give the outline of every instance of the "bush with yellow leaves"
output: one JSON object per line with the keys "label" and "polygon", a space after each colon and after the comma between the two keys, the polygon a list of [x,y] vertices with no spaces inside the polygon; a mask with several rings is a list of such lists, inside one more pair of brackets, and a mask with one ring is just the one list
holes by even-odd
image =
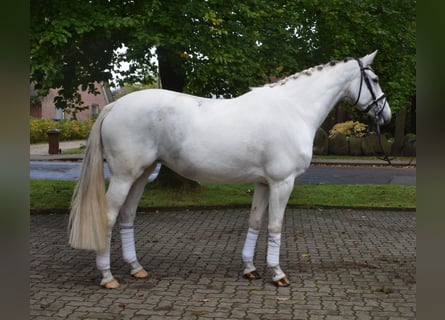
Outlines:
{"label": "bush with yellow leaves", "polygon": [[65,141],[81,139],[86,139],[91,128],[94,122],[93,120],[84,121],[72,120],[65,120],[55,121],[52,119],[42,119],[30,117],[30,143],[40,143],[48,141],[47,130],[55,128],[60,130],[60,141]]}
{"label": "bush with yellow leaves", "polygon": [[344,122],[335,124],[329,132],[329,135],[332,136],[336,133],[341,133],[348,137],[354,136],[355,137],[364,137],[366,134],[367,129],[367,125],[362,123],[358,121],[348,121]]}

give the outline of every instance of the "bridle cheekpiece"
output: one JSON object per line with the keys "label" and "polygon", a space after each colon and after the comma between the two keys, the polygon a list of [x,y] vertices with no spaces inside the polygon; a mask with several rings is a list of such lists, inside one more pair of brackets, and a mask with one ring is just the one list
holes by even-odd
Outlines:
{"label": "bridle cheekpiece", "polygon": [[[386,96],[384,93],[377,98],[373,90],[368,76],[365,71],[368,70],[373,70],[369,67],[364,67],[360,59],[355,58],[359,65],[361,74],[361,78],[358,96],[354,104],[352,105],[357,105],[360,98],[363,84],[364,81],[366,85],[371,94],[373,99],[364,110],[361,111],[366,114],[369,112],[369,111],[373,110],[374,118],[374,122],[376,127],[376,131],[378,138],[379,144],[383,155],[381,159],[387,161],[392,166],[390,159],[388,155],[384,150],[381,138],[380,126],[379,122],[379,118],[385,107],[387,103]],[[378,102],[384,99],[384,103],[383,103],[380,108]],[[377,110],[372,109],[374,108]]]}
{"label": "bridle cheekpiece", "polygon": [[[361,76],[359,91],[356,101],[353,105],[357,104],[360,98],[363,84],[364,81],[366,85],[372,96],[373,100],[368,105],[362,112],[366,114],[374,108],[376,107],[376,110],[373,110],[376,123],[379,117],[383,111],[386,104],[386,95],[383,93],[377,98],[372,88],[369,77],[365,73],[366,70],[373,70],[369,67],[364,67],[360,59],[354,58],[358,63],[360,68]],[[383,103],[380,108],[378,102],[385,99],[384,103]]]}

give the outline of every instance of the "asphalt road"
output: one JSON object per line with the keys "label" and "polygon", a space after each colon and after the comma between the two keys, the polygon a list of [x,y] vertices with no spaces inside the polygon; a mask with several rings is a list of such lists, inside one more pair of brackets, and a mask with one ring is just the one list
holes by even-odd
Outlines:
{"label": "asphalt road", "polygon": [[[296,184],[383,184],[412,185],[416,185],[416,169],[411,167],[394,167],[380,166],[374,167],[366,166],[362,167],[352,166],[311,166],[306,173],[296,179]],[[77,180],[80,174],[81,162],[30,161],[30,179],[35,180],[49,179],[50,180],[64,180],[68,181]],[[109,179],[109,170],[105,163],[105,178]],[[153,180],[158,174],[154,174],[148,179]]]}

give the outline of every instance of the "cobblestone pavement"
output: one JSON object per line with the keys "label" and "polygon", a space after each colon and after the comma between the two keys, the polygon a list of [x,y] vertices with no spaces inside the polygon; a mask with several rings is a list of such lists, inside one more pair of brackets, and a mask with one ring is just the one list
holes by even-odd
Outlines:
{"label": "cobblestone pavement", "polygon": [[136,236],[139,259],[150,274],[150,279],[136,280],[129,275],[129,266],[122,262],[120,250],[120,240],[115,230],[112,245],[112,268],[122,287],[116,290],[99,288],[100,275],[95,269],[95,253],[70,248],[67,244],[67,215],[30,215],[30,319],[292,319],[363,319],[416,319],[416,212],[328,209],[287,209],[281,251],[281,266],[291,280],[291,287],[277,288],[271,283],[270,274],[265,266],[266,244],[265,227],[259,239],[255,262],[264,279],[250,282],[242,278],[241,252],[247,227],[247,210],[238,209],[140,213],[136,220]]}

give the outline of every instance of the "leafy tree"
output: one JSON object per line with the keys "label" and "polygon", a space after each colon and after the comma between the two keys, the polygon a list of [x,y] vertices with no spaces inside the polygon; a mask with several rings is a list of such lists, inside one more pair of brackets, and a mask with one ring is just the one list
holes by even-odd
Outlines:
{"label": "leafy tree", "polygon": [[107,82],[111,79],[111,73],[113,58],[113,50],[120,46],[125,33],[137,22],[134,17],[126,17],[121,14],[124,4],[110,6],[108,1],[72,1],[32,0],[31,5],[31,12],[30,81],[34,84],[37,91],[37,96],[45,96],[50,88],[61,88],[55,102],[58,108],[78,108],[81,104],[80,96],[77,91],[79,86],[95,94],[94,81]]}
{"label": "leafy tree", "polygon": [[377,70],[386,92],[391,102],[391,107],[395,113],[409,104],[411,97],[415,95],[416,51],[416,1],[399,0],[385,1],[380,0],[352,1],[326,0],[328,1],[303,1],[308,18],[316,27],[315,37],[313,37],[315,49],[312,54],[313,60],[322,61],[349,56],[359,57],[378,49],[379,53],[373,67]]}
{"label": "leafy tree", "polygon": [[[411,118],[411,131],[415,133],[416,55],[416,0],[400,0],[384,1],[378,0],[356,1],[341,1],[337,0],[315,1],[304,0],[304,7],[306,8],[307,20],[312,22],[317,28],[313,40],[315,49],[312,56],[317,62],[350,55],[356,57],[378,49],[379,55],[372,67],[378,72],[382,85],[390,103],[395,120],[390,125],[383,128],[386,132],[393,132],[395,140],[392,153],[398,153],[403,145],[407,110]],[[364,120],[365,116],[357,113],[353,108],[348,108],[349,112],[354,114],[354,118]]]}
{"label": "leafy tree", "polygon": [[[304,0],[300,1],[280,0],[271,2],[255,0],[234,1],[230,0],[214,0],[124,1],[112,2],[105,0],[86,1],[48,0],[32,0],[31,5],[31,81],[35,82],[39,94],[44,96],[49,88],[61,88],[60,96],[56,102],[57,106],[63,108],[80,103],[76,94],[78,86],[94,91],[93,81],[111,82],[113,65],[123,61],[130,62],[130,69],[119,78],[120,83],[151,82],[157,68],[152,61],[155,46],[160,57],[164,56],[167,62],[176,61],[177,70],[182,69],[183,87],[188,92],[204,96],[215,95],[229,97],[244,93],[252,86],[267,82],[270,76],[281,77],[318,63],[347,56],[360,56],[379,48],[380,53],[375,65],[390,96],[393,108],[404,108],[415,91],[415,30],[416,26],[415,1],[397,0],[388,1],[376,0],[358,1],[320,0]],[[127,52],[119,54],[113,52],[124,44],[128,48]],[[171,77],[164,77],[160,72],[164,83],[169,82],[168,78],[180,78],[171,73]]]}
{"label": "leafy tree", "polygon": [[[127,0],[119,1],[97,0],[31,0],[31,62],[30,81],[35,84],[38,96],[45,96],[50,88],[61,88],[55,106],[62,108],[79,108],[81,104],[78,87],[94,92],[94,81],[116,84],[133,83],[152,83],[158,69],[152,60],[157,53],[163,88],[205,96],[237,96],[248,91],[250,87],[268,82],[271,77],[283,77],[310,66],[348,56],[359,57],[378,48],[379,54],[374,64],[395,114],[409,106],[415,93],[415,60],[416,0],[368,0],[364,1],[350,0],[280,0],[272,1],[250,0],[237,1],[231,0]],[[117,83],[113,83],[111,71],[115,64],[130,62],[130,69],[122,73]],[[126,52],[116,53],[123,45],[128,48]]]}

